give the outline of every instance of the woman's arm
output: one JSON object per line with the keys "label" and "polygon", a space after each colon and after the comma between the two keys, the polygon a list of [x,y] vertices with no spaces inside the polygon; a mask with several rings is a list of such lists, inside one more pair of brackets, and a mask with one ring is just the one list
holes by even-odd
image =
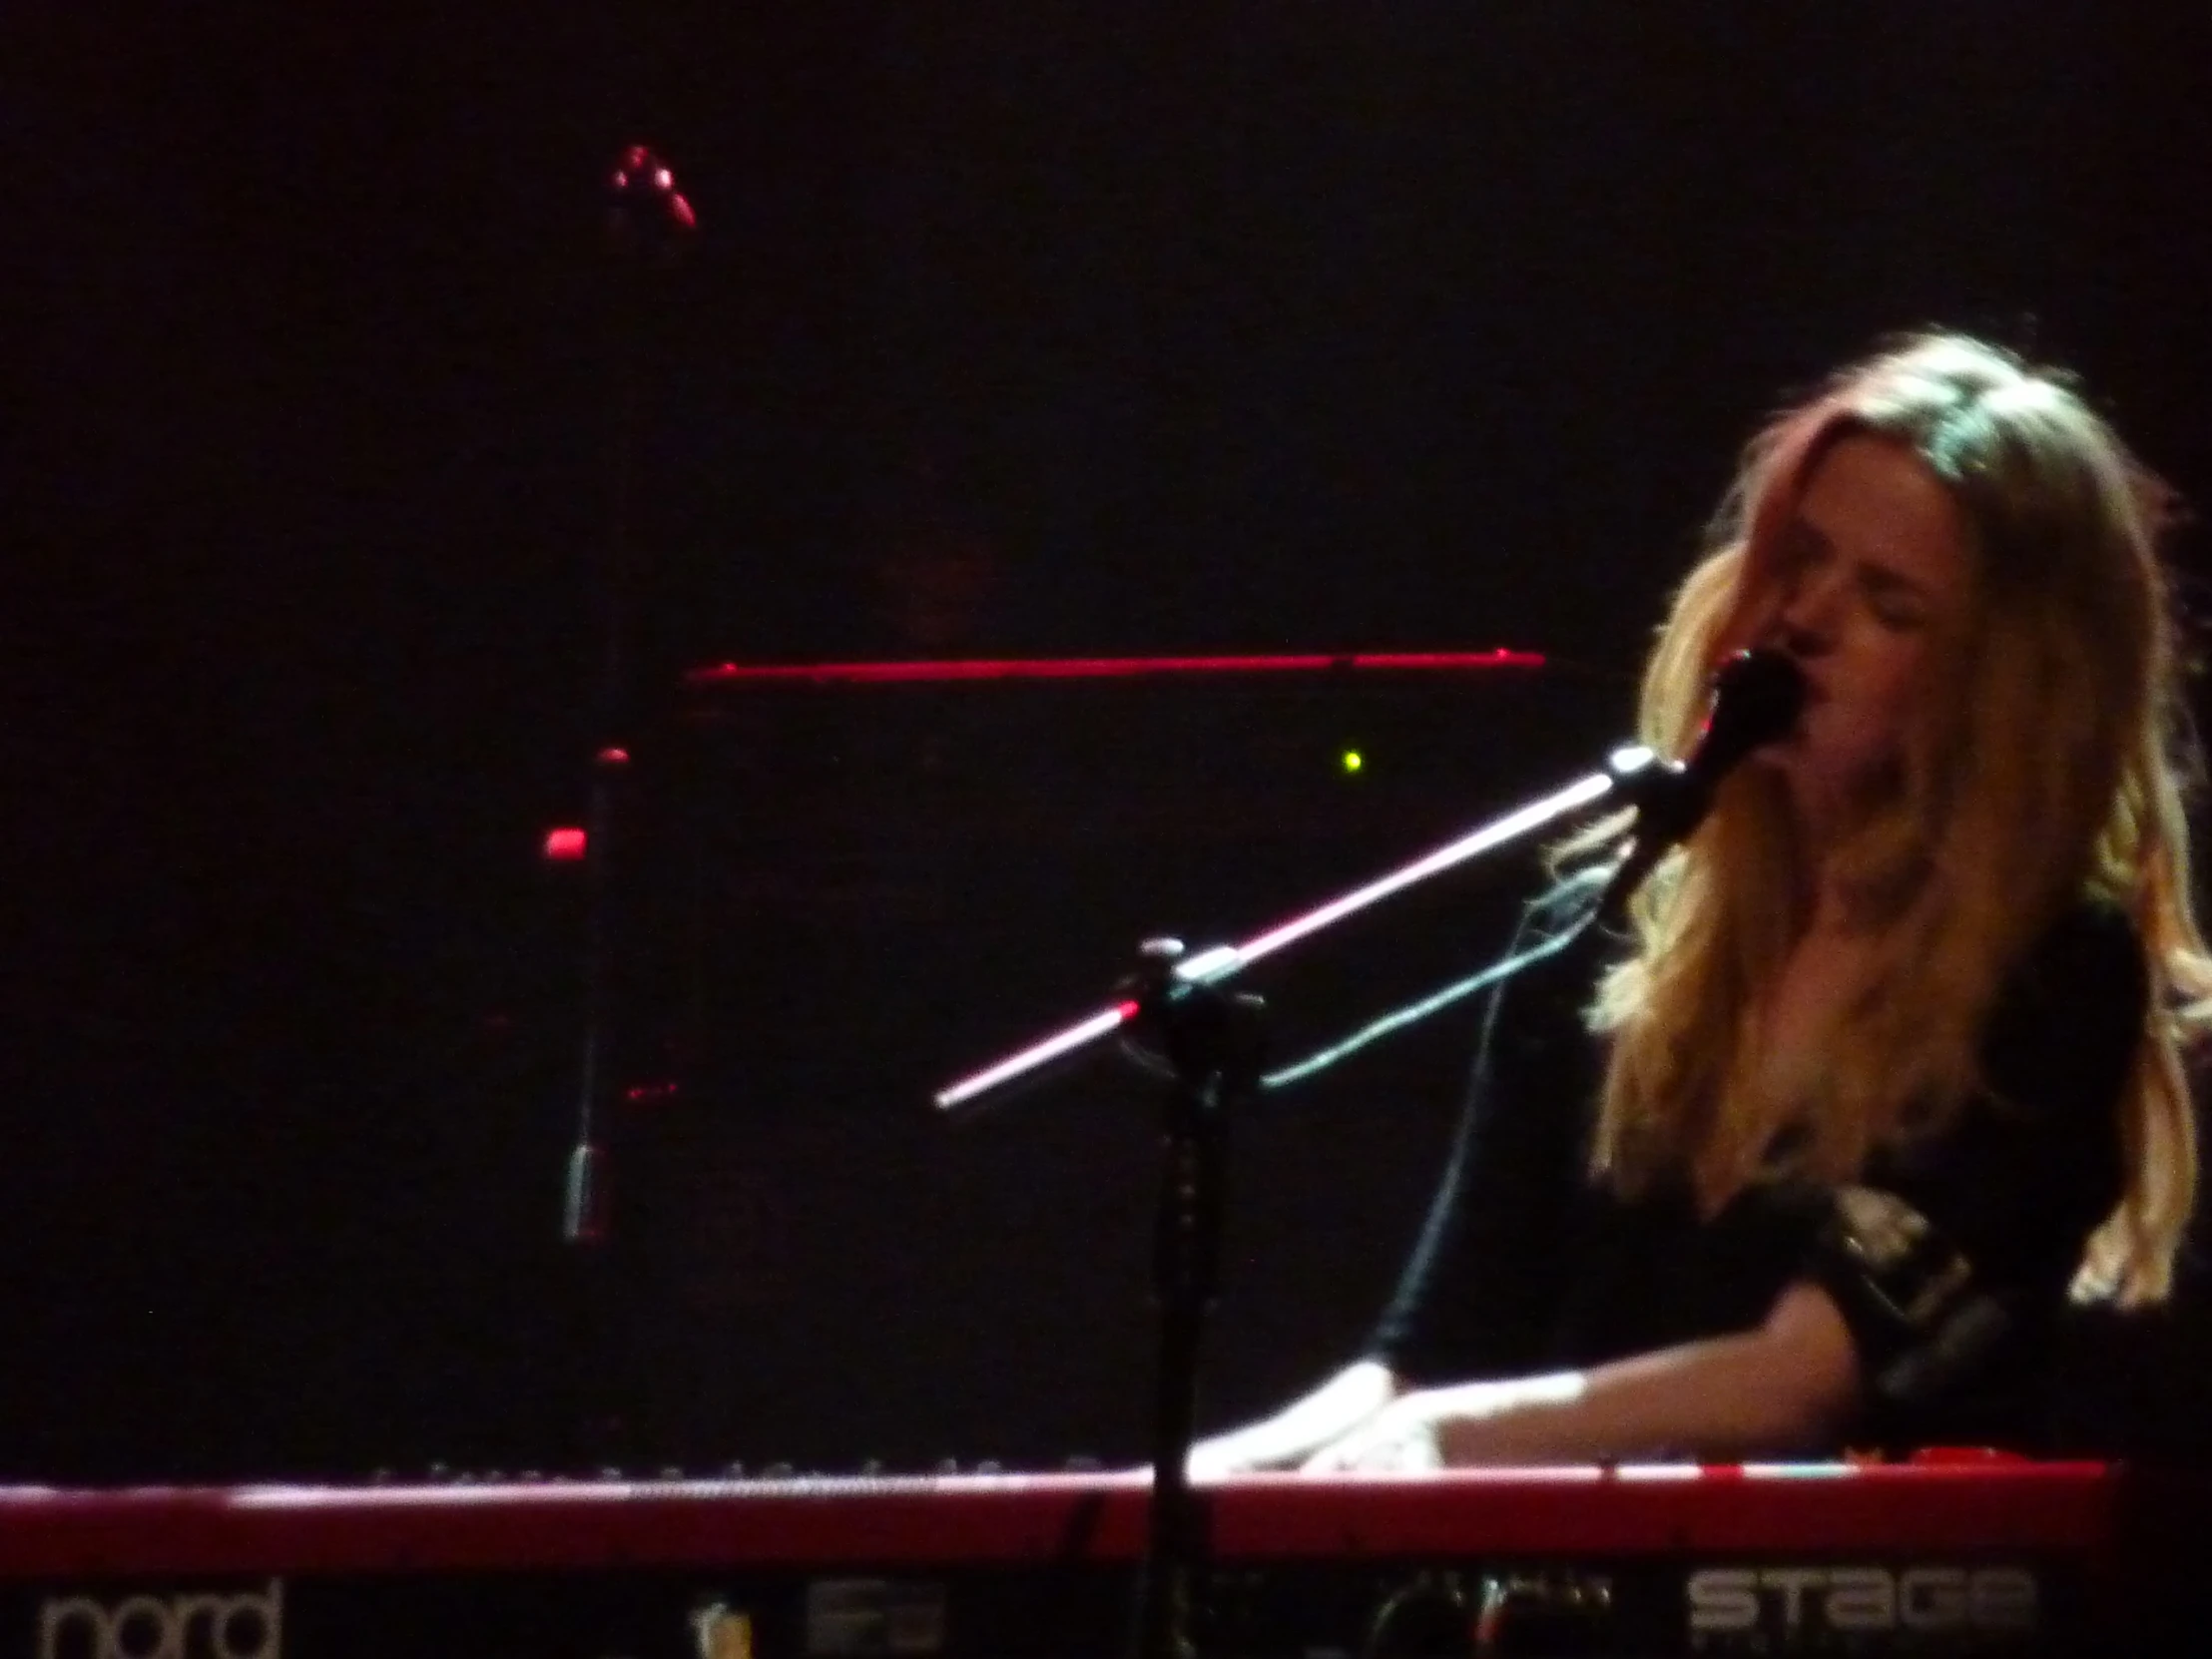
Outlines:
{"label": "woman's arm", "polygon": [[1369,1360],[1353,1363],[1276,1414],[1240,1429],[1207,1438],[1193,1445],[1187,1467],[1194,1479],[1244,1472],[1297,1468],[1318,1451],[1353,1434],[1382,1411],[1401,1391],[1395,1376],[1381,1362]]}
{"label": "woman's arm", "polygon": [[1820,1443],[1851,1417],[1860,1395],[1858,1363],[1851,1334],[1826,1291],[1802,1282],[1782,1293],[1764,1323],[1754,1330],[1693,1343],[1591,1368],[1507,1382],[1476,1382],[1404,1393],[1303,1465],[1310,1473],[1360,1469],[1415,1469],[1464,1464],[1621,1460],[1670,1454],[1717,1460],[1794,1452]]}

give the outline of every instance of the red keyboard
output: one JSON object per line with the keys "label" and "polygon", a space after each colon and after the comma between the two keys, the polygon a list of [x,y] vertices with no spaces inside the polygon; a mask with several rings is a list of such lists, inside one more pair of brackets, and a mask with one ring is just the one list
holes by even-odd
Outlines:
{"label": "red keyboard", "polygon": [[[0,1489],[0,1652],[68,1659],[275,1659],[275,1655],[711,1654],[794,1654],[1061,1655],[1117,1652],[1149,1495],[1141,1476],[972,1475],[924,1478],[50,1490]],[[1449,1625],[1516,1584],[1539,1609],[1548,1591],[1595,1652],[2100,1653],[2150,1605],[2148,1544],[2173,1535],[2146,1480],[2105,1464],[1998,1462],[1924,1465],[1568,1468],[1396,1477],[1246,1477],[1207,1487],[1210,1552],[1200,1631],[1224,1652],[1358,1655],[1384,1610],[1433,1602],[1420,1616]]]}

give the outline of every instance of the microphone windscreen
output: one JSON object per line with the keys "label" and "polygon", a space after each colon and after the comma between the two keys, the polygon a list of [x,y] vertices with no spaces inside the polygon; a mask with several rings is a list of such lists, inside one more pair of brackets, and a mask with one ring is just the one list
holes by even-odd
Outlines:
{"label": "microphone windscreen", "polygon": [[1738,652],[1725,661],[1715,676],[1713,706],[1707,730],[1693,765],[1712,778],[1725,773],[1752,751],[1788,735],[1795,727],[1805,706],[1806,681],[1796,662],[1783,652],[1761,649]]}

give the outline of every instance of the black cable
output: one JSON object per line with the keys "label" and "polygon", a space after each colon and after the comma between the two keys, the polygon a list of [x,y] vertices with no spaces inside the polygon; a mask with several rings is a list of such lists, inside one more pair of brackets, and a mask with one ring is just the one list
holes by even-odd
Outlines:
{"label": "black cable", "polygon": [[[1404,1029],[1573,946],[1598,917],[1603,906],[1591,902],[1561,931],[1445,987],[1382,1015],[1343,1040],[1315,1052],[1297,1062],[1261,1077],[1262,1092],[1273,1092],[1303,1082],[1400,1029]],[[1610,868],[1575,875],[1546,898],[1551,899],[1586,888],[1601,891],[1610,878]]]}

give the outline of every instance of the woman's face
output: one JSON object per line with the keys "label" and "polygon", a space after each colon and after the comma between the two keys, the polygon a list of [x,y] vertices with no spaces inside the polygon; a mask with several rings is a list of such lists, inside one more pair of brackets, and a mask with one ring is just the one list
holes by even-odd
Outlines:
{"label": "woman's face", "polygon": [[1972,581],[1963,519],[1943,484],[1907,447],[1877,436],[1853,435],[1837,440],[1815,466],[1773,550],[1766,592],[1753,610],[1752,641],[1785,652],[1797,661],[1809,685],[1805,711],[1793,735],[1759,754],[1759,760],[1785,774],[1800,810],[1831,822],[1872,798],[1895,773],[1915,708],[1932,690],[1937,652],[1961,633]]}

